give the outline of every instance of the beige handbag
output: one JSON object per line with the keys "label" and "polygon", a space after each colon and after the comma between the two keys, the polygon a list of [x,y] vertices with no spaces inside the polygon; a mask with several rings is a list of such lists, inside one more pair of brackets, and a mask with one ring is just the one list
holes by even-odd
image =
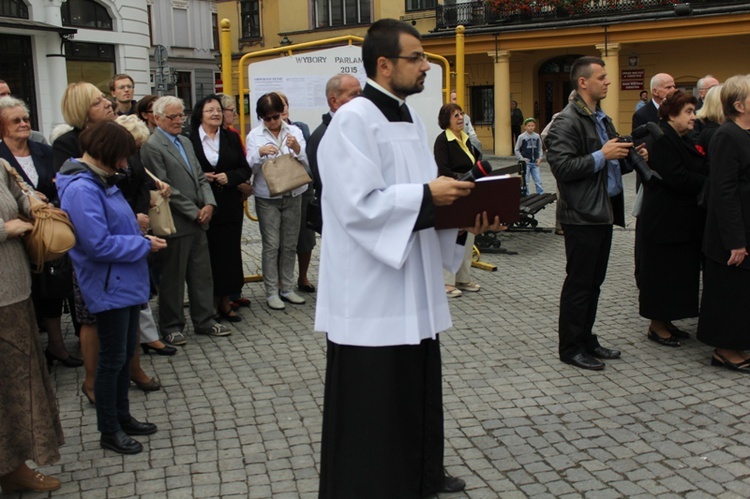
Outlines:
{"label": "beige handbag", "polygon": [[[151,228],[153,234],[160,237],[172,235],[177,232],[175,226],[168,198],[164,198],[158,190],[150,190],[150,197],[149,219]],[[151,173],[148,169],[144,168],[147,174],[155,181],[160,180]]]}
{"label": "beige handbag", "polygon": [[304,166],[293,154],[289,153],[276,157],[265,162],[262,166],[262,172],[270,191],[270,196],[275,197],[285,194],[312,181]]}
{"label": "beige handbag", "polygon": [[35,272],[41,272],[45,263],[63,257],[76,243],[74,228],[68,217],[67,213],[38,198],[31,188],[23,180],[19,173],[4,160],[0,160],[7,171],[14,179],[20,188],[29,199],[31,219],[20,218],[33,224],[33,229],[23,236],[30,261]]}

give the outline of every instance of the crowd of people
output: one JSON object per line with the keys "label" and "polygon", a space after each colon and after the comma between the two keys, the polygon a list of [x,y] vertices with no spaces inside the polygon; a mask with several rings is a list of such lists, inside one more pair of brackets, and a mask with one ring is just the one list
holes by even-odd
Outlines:
{"label": "crowd of people", "polygon": [[[225,338],[233,331],[224,324],[244,321],[239,308],[251,305],[241,294],[244,282],[241,244],[244,204],[252,194],[260,228],[264,295],[269,310],[307,303],[299,293],[319,292],[314,329],[328,334],[320,487],[320,497],[414,496],[461,490],[466,483],[444,472],[439,333],[452,325],[446,299],[481,290],[469,277],[474,236],[501,226],[478,212],[473,228],[435,230],[435,208],[470,194],[473,184],[460,178],[482,159],[481,145],[454,93],[436,115],[441,131],[430,150],[423,123],[404,99],[422,90],[428,67],[418,31],[404,23],[387,19],[372,24],[362,49],[368,85],[347,74],[332,77],[325,88],[329,111],[311,135],[308,125],[290,120],[289,98],[277,91],[261,95],[254,109],[260,123],[242,140],[233,125],[237,105],[233,97],[214,93],[196,102],[185,134],[186,109],[180,98],[149,95],[134,101],[135,85],[129,75],[116,75],[109,84],[111,98],[88,82],[70,84],[61,106],[67,126],[54,130],[50,146],[32,136],[28,107],[13,96],[0,97],[0,250],[7,265],[0,266],[0,344],[7,387],[0,394],[0,485],[5,490],[54,491],[61,483],[26,466],[28,459],[42,466],[56,461],[64,438],[48,372],[55,364],[86,369],[81,392],[96,409],[101,448],[128,455],[143,451],[135,436],[154,434],[159,428],[132,416],[127,392],[131,382],[144,391],[161,390],[159,381],[142,370],[139,352],[170,356],[188,342],[183,306],[186,285],[193,333]],[[698,340],[715,347],[710,364],[750,374],[745,297],[750,289],[747,243],[750,233],[750,76],[734,76],[722,84],[710,75],[700,81],[698,97],[679,90],[670,74],[656,74],[633,116],[633,127],[656,122],[660,133],[640,144],[620,141],[613,123],[600,106],[610,84],[603,59],[583,56],[571,66],[571,102],[557,115],[544,140],[559,198],[558,216],[565,239],[566,277],[560,298],[559,355],[562,361],[582,369],[599,370],[622,353],[602,345],[593,330],[601,285],[605,279],[614,225],[625,225],[622,176],[636,169],[631,155],[634,146],[655,176],[640,179],[634,265],[641,317],[651,320],[645,337],[663,346],[677,347],[690,335],[672,322],[698,316]],[[66,256],[32,273],[20,239],[29,229],[29,201],[18,182],[30,185],[40,198],[65,210],[76,229],[76,245]],[[313,181],[280,195],[272,194],[264,174],[264,163],[289,154],[307,170]],[[542,141],[529,117],[516,130],[515,151],[541,195]],[[158,238],[151,231],[149,213],[153,194],[168,199],[176,231]],[[308,226],[308,209],[325,220],[318,288],[307,275],[317,237]],[[62,339],[61,314],[67,301],[81,346],[81,359],[69,353]],[[340,277],[356,272],[371,285],[365,287]],[[158,327],[148,302],[156,295],[159,304]],[[359,165],[345,176],[335,173],[341,163]],[[48,344],[43,350],[38,331],[47,331]],[[363,459],[351,459],[352,452],[369,449]]]}

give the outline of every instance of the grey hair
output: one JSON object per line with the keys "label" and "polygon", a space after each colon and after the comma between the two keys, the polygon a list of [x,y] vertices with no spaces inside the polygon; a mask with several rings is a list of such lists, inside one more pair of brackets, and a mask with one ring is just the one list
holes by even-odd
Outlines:
{"label": "grey hair", "polygon": [[12,109],[10,108],[21,107],[28,115],[30,112],[24,101],[11,96],[7,96],[0,98],[0,112],[2,112],[6,109]]}
{"label": "grey hair", "polygon": [[117,117],[115,121],[131,133],[138,146],[142,145],[149,139],[150,135],[149,129],[143,121],[134,114],[132,115],[124,115]]}
{"label": "grey hair", "polygon": [[703,77],[704,78],[699,79],[696,85],[699,91],[700,90],[705,90],[705,88],[706,80],[711,79],[717,79],[712,75],[709,74]]}
{"label": "grey hair", "polygon": [[172,96],[161,96],[154,102],[153,111],[155,114],[163,117],[165,109],[168,107],[176,105],[180,106],[180,108],[184,110],[184,101],[178,97]]}

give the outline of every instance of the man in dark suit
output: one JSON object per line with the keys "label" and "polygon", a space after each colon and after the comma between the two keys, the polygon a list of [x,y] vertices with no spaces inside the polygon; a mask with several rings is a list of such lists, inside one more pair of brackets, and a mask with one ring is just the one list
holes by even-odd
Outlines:
{"label": "man in dark suit", "polygon": [[229,329],[215,321],[213,303],[213,286],[206,231],[213,214],[216,203],[209,184],[203,173],[190,140],[180,135],[185,114],[183,100],[172,96],[164,96],[155,101],[153,110],[158,127],[140,151],[144,165],[153,170],[154,174],[172,187],[170,205],[177,233],[166,237],[168,244],[161,254],[159,305],[159,319],[162,336],[173,345],[184,345],[186,341],[183,332],[185,322],[183,311],[184,286],[187,279],[191,318],[196,333],[215,336],[225,336],[232,333]]}
{"label": "man in dark suit", "polygon": [[325,87],[326,97],[329,108],[329,112],[322,115],[322,122],[311,134],[306,147],[306,152],[313,176],[313,182],[315,197],[319,207],[322,194],[322,186],[318,170],[317,155],[317,150],[320,143],[335,112],[343,105],[361,94],[361,86],[359,82],[355,77],[345,74],[338,74],[329,79]]}
{"label": "man in dark suit", "polygon": [[576,60],[571,69],[571,82],[577,93],[554,121],[546,138],[547,159],[558,184],[558,217],[564,231],[567,275],[561,293],[559,319],[559,356],[562,361],[582,369],[602,370],[606,365],[598,359],[618,359],[621,355],[620,351],[602,347],[593,331],[601,286],[605,278],[612,241],[613,223],[624,227],[624,203],[622,174],[631,170],[621,160],[627,156],[632,143],[623,143],[611,138],[617,134],[611,121],[601,108],[600,101],[606,97],[610,83],[602,59],[594,57],[583,57]]}
{"label": "man in dark suit", "polygon": [[675,85],[674,78],[668,74],[664,73],[659,73],[652,77],[651,84],[652,99],[633,114],[632,121],[632,129],[636,129],[637,127],[649,122],[659,123],[658,109],[662,101],[672,94],[675,90]]}

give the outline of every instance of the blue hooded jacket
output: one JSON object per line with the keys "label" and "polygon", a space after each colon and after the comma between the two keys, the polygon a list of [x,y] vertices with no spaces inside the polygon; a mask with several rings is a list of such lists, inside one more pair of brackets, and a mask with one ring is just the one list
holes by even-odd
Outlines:
{"label": "blue hooded jacket", "polygon": [[56,183],[63,210],[67,212],[76,230],[76,243],[70,254],[85,303],[90,312],[95,314],[100,312],[128,307],[147,303],[149,298],[149,282],[147,257],[151,248],[151,242],[141,234],[135,215],[117,186],[108,186],[81,162],[71,159],[63,165],[56,177]]}

